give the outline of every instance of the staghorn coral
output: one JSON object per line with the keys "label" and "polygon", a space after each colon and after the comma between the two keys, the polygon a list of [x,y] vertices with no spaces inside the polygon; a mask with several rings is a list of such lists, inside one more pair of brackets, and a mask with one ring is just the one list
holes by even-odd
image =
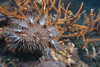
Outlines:
{"label": "staghorn coral", "polygon": [[[6,8],[5,5],[0,6],[0,13],[1,13],[11,18],[7,26],[5,26],[2,28],[1,29],[1,34],[0,32],[1,37],[0,38],[4,39],[7,43],[5,48],[14,52],[17,50],[20,51],[25,51],[34,52],[34,50],[41,50],[43,53],[43,57],[49,59],[51,59],[55,61],[59,61],[62,62],[67,65],[71,66],[71,64],[75,63],[73,59],[72,58],[73,56],[69,54],[72,53],[73,53],[74,48],[74,44],[70,45],[72,46],[70,47],[64,45],[60,45],[64,42],[62,39],[63,38],[76,37],[77,39],[81,39],[85,42],[84,46],[79,46],[86,50],[88,56],[91,56],[93,58],[94,58],[99,54],[100,50],[99,49],[97,54],[95,48],[93,45],[93,42],[96,46],[100,47],[99,46],[96,42],[96,41],[100,41],[100,38],[97,38],[96,40],[95,36],[100,36],[99,33],[100,33],[99,24],[100,16],[99,18],[100,12],[99,10],[99,12],[96,19],[94,20],[95,13],[94,15],[93,13],[94,9],[91,9],[90,15],[90,19],[85,13],[86,10],[85,10],[81,12],[83,6],[83,2],[81,5],[79,9],[76,14],[73,14],[73,12],[69,10],[68,9],[71,3],[70,2],[66,8],[64,7],[64,3],[61,4],[61,0],[58,1],[58,7],[56,8],[55,4],[56,0],[37,0],[33,1],[29,0],[14,0],[15,4],[13,4],[15,6],[8,6],[11,8]],[[83,14],[83,20],[84,18],[83,25],[80,25],[76,24],[82,14]],[[88,43],[92,46],[93,54],[91,54],[89,55],[88,48]],[[56,13],[54,16],[49,12],[53,9],[54,9]],[[9,0],[9,5],[11,5],[13,0]],[[62,12],[64,13],[63,17],[61,17]],[[42,5],[37,5],[40,4]]]}

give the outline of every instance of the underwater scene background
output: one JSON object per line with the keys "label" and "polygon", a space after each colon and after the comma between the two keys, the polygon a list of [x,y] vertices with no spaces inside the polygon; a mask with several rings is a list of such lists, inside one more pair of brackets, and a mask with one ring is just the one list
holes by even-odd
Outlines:
{"label": "underwater scene background", "polygon": [[[78,35],[75,37],[66,37],[60,38],[56,40],[56,37],[62,32],[57,32],[60,30],[57,30],[56,25],[51,25],[49,29],[49,24],[45,24],[47,23],[45,21],[49,18],[46,18],[46,20],[44,15],[40,15],[43,17],[41,17],[37,20],[33,20],[36,21],[36,25],[32,27],[31,25],[34,23],[31,23],[34,18],[28,16],[31,15],[35,15],[36,18],[38,14],[35,10],[32,11],[36,14],[32,14],[32,12],[31,10],[27,10],[25,13],[23,8],[23,14],[27,15],[29,18],[26,20],[25,21],[27,21],[28,19],[29,24],[26,22],[25,23],[29,28],[35,28],[35,27],[40,30],[36,30],[37,37],[38,36],[40,36],[41,38],[41,40],[38,40],[40,44],[45,46],[35,47],[34,50],[30,51],[34,48],[25,48],[25,53],[23,48],[17,50],[17,47],[11,48],[10,49],[9,45],[6,47],[5,48],[6,44],[12,43],[14,43],[9,40],[15,41],[14,40],[14,39],[9,38],[5,38],[10,35],[11,36],[10,34],[12,34],[10,30],[14,29],[14,33],[16,33],[15,29],[20,29],[22,30],[24,28],[20,28],[20,22],[25,20],[18,18],[17,17],[17,21],[15,16],[13,17],[8,15],[4,9],[5,12],[3,13],[2,11],[4,10],[0,9],[0,18],[5,18],[0,20],[0,57],[0,67],[100,67],[100,52],[99,48],[100,44],[100,40],[97,40],[97,43],[95,43],[99,45],[95,45],[94,41],[90,43],[90,41],[88,45],[87,44],[88,50],[82,47],[80,47],[84,45],[84,42],[85,44],[84,38],[78,36]],[[87,17],[92,17],[90,16],[91,12],[91,9],[94,9],[93,14],[94,14],[92,20],[97,19],[97,15],[100,15],[100,14],[98,14],[100,11],[100,0],[61,0],[61,3],[65,3],[64,4],[65,9],[71,1],[71,3],[68,9],[68,10],[72,11],[73,14],[76,14],[80,7],[83,2],[83,6],[81,12],[85,10],[87,11],[85,12]],[[11,3],[19,2],[23,2],[22,4],[22,6],[25,2],[22,1],[29,1],[27,0],[0,0],[0,2],[1,6],[6,5],[5,9],[6,8],[11,12],[7,6],[9,3],[7,2],[11,1]],[[92,34],[96,33],[95,32],[99,34],[94,35],[93,39],[100,39],[100,19],[99,19],[97,24],[96,24],[93,26],[97,25],[98,27],[98,33],[95,29],[92,33]],[[56,9],[52,9],[48,14],[50,13],[55,14],[51,17],[53,18],[52,22],[55,22],[55,18],[56,19],[58,23],[59,21],[57,16],[56,18],[57,13],[58,12],[54,10]],[[84,13],[83,13],[75,24],[82,26],[84,22],[85,22],[83,16]],[[36,1],[40,3],[37,3],[40,10],[41,10],[42,6],[40,5],[42,2],[42,0],[31,0],[32,2]],[[60,46],[61,47],[60,50],[57,50],[55,49],[59,47],[54,45],[59,45],[60,42],[62,44],[61,40],[62,42],[63,40],[64,44],[63,46]],[[69,34],[73,33],[73,30],[68,30],[68,33],[65,32],[64,34]],[[57,8],[58,4],[60,0],[56,0],[56,2],[54,6]],[[34,29],[30,32],[30,30],[31,29],[28,29],[30,33],[29,33],[30,36],[34,36],[30,34],[35,31],[35,29]],[[48,35],[44,35],[40,33],[39,33],[41,30],[42,28],[42,32],[45,30],[47,30],[43,33]],[[93,37],[91,35],[90,37],[87,35],[91,34],[91,33],[85,35],[89,39]],[[25,40],[24,37],[25,36],[21,36],[23,37],[22,39],[26,41],[25,43],[29,43],[29,41]],[[16,5],[12,4],[15,7],[14,10],[18,11]],[[18,23],[17,27],[16,25],[14,26],[13,23],[14,22],[18,22]],[[61,27],[63,28],[67,25],[61,24]],[[62,12],[61,14],[61,18],[62,17],[64,16]],[[4,29],[2,34],[1,32],[2,28]],[[46,43],[51,45],[43,45]],[[96,57],[95,58],[94,53],[95,52],[96,53]],[[87,56],[87,53],[91,54],[91,55]],[[49,36],[50,33],[51,34],[52,32],[52,36]],[[48,50],[50,50],[50,54],[49,55]],[[51,49],[45,49],[49,47]],[[28,30],[26,29],[23,31],[27,31]],[[42,35],[45,37],[43,38],[42,39]],[[90,23],[87,23],[87,27],[88,25]],[[8,32],[9,34],[8,34],[4,32]],[[25,44],[26,46],[27,47],[28,44]],[[42,22],[45,22],[45,23],[42,24]],[[45,40],[47,41],[45,43],[44,39]],[[35,48],[37,50],[35,51],[34,52]],[[53,1],[55,0],[51,0],[49,1]],[[41,48],[39,47],[43,47],[43,49]],[[93,52],[94,49],[96,51]],[[39,41],[43,41],[44,42],[41,42]],[[63,10],[60,11],[63,12]],[[80,12],[79,16],[81,14]],[[70,17],[69,15],[68,19]],[[78,19],[74,18],[76,19],[75,21]],[[89,18],[90,20],[92,19],[90,18]],[[11,25],[9,24],[10,22],[11,24]],[[38,42],[37,41],[33,41],[36,42]],[[94,54],[92,56],[92,53]],[[79,28],[74,28],[77,29]],[[38,44],[38,43],[34,43],[37,44]],[[92,45],[90,44],[93,43]],[[32,9],[34,9],[33,7]],[[45,9],[43,10],[45,11]],[[47,12],[43,12],[45,13]],[[60,19],[62,20],[62,18]],[[71,21],[73,21],[72,19]],[[86,21],[88,21],[87,19]],[[59,23],[57,24],[59,25]],[[23,23],[22,25],[24,25]],[[7,25],[7,29],[6,27]],[[14,28],[12,27],[16,27]],[[70,29],[69,27],[68,29]],[[76,32],[75,30],[74,32]],[[19,36],[18,34],[17,36]],[[34,39],[36,39],[35,37]],[[21,42],[20,44],[22,44]],[[49,57],[50,55],[50,59]],[[44,5],[44,2],[43,3]],[[59,12],[58,13],[59,15]],[[18,21],[19,20],[21,21]],[[55,34],[57,35],[54,35]],[[95,49],[94,48],[95,46]]]}

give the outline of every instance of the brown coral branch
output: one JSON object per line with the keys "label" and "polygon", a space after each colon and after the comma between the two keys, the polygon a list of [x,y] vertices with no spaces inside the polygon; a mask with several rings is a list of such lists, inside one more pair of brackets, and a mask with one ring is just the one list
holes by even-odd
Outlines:
{"label": "brown coral branch", "polygon": [[30,0],[30,4],[34,7],[37,12],[39,13],[39,11],[40,11],[38,6],[37,6],[36,2],[33,2]]}
{"label": "brown coral branch", "polygon": [[75,15],[75,17],[77,17],[82,9],[83,5],[83,3],[82,3],[79,9]]}
{"label": "brown coral branch", "polygon": [[75,33],[67,35],[63,35],[60,37],[66,37],[64,38],[69,37],[73,37],[78,35],[78,33]]}

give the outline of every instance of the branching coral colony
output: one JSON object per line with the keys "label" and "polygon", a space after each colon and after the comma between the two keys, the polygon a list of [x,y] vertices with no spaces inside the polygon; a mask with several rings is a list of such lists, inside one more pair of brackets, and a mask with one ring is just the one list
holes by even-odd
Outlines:
{"label": "branching coral colony", "polygon": [[[4,27],[0,29],[0,38],[4,39],[7,42],[6,49],[15,52],[16,50],[19,51],[27,51],[32,52],[36,50],[39,50],[43,52],[43,55],[47,55],[47,56],[50,60],[50,56],[53,60],[58,61],[62,61],[66,59],[66,63],[70,65],[71,63],[75,63],[70,57],[70,56],[67,51],[70,49],[71,53],[75,44],[71,44],[70,48],[67,47],[63,44],[63,40],[60,40],[60,38],[77,37],[77,39],[81,39],[86,42],[85,43],[84,46],[79,46],[86,50],[88,56],[90,56],[93,58],[94,58],[100,53],[100,49],[98,43],[96,42],[100,41],[100,38],[95,38],[95,36],[100,36],[100,8],[96,19],[94,20],[95,13],[94,15],[93,13],[94,9],[91,9],[90,14],[90,18],[85,14],[85,10],[81,12],[83,6],[83,2],[81,5],[79,9],[75,15],[69,10],[68,9],[71,3],[70,2],[66,8],[65,9],[64,4],[61,4],[61,0],[59,0],[58,4],[58,8],[54,6],[56,5],[55,4],[56,0],[37,0],[33,1],[29,0],[9,0],[9,4],[7,5],[1,5],[0,8],[0,13],[1,13],[11,18],[10,21],[6,21],[8,22],[8,25],[6,26],[2,26]],[[80,25],[76,24],[82,14],[83,14],[84,22],[83,20],[83,25]],[[89,54],[87,45],[89,44],[92,46],[93,54]],[[53,8],[55,10],[57,14],[53,16],[53,15],[49,13]],[[95,44],[98,48],[98,52],[97,53],[94,46]],[[64,13],[63,17],[61,17],[62,12]],[[2,23],[2,18],[1,21]],[[69,33],[71,34],[68,34]]]}

